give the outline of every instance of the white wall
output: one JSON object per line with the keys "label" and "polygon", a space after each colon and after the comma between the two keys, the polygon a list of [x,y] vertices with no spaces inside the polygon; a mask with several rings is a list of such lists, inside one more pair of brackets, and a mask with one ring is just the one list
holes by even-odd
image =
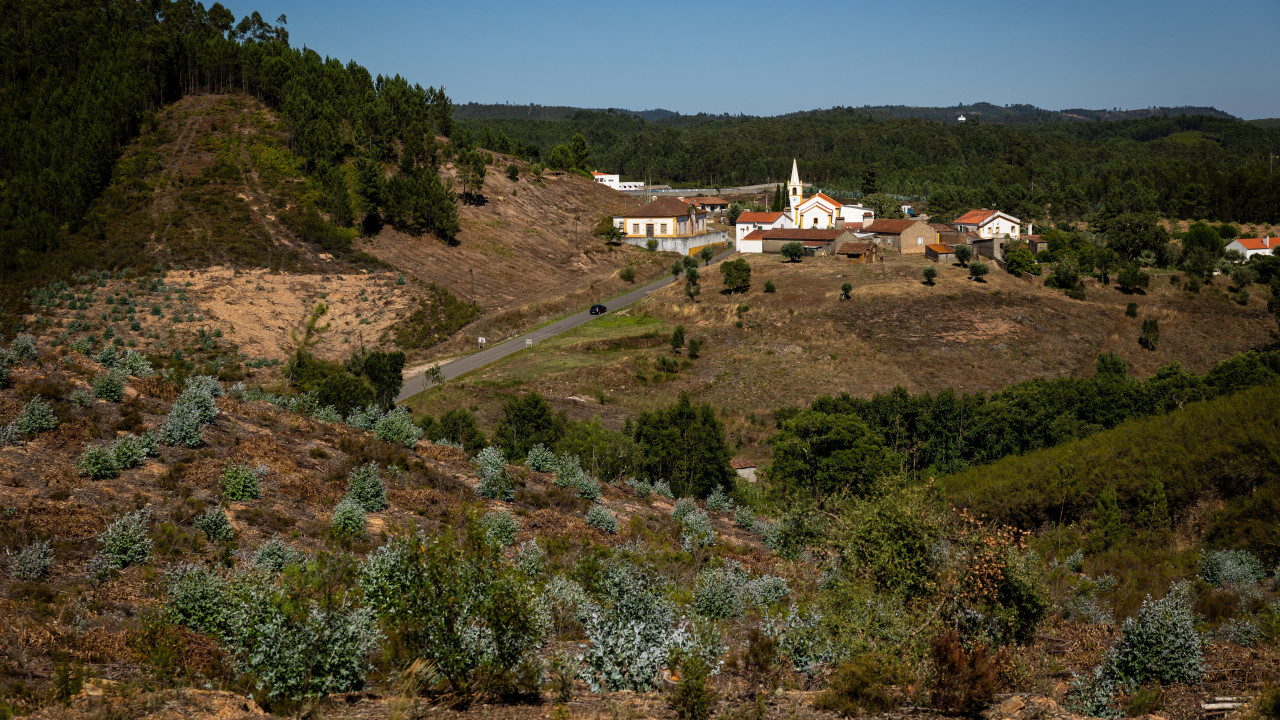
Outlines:
{"label": "white wall", "polygon": [[738,251],[744,253],[763,253],[763,242],[760,240],[743,240],[739,239],[735,246]]}

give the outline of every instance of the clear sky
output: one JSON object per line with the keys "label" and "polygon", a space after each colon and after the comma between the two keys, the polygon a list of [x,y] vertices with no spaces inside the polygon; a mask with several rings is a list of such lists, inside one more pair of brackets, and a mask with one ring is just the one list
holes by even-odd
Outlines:
{"label": "clear sky", "polygon": [[237,17],[257,9],[268,21],[286,13],[292,43],[344,61],[354,59],[375,74],[398,74],[423,85],[444,86],[454,102],[501,102],[768,115],[826,107],[892,104],[942,106],[984,101],[996,104],[1027,103],[1050,109],[1210,105],[1244,118],[1280,117],[1280,0],[1022,0],[879,0],[875,2],[716,0],[618,2],[614,0],[452,1],[223,0]]}

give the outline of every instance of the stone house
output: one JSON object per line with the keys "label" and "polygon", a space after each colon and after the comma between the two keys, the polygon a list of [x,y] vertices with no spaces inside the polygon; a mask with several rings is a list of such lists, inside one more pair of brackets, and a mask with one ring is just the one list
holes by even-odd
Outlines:
{"label": "stone house", "polygon": [[874,241],[881,246],[891,248],[902,254],[923,254],[927,245],[936,244],[938,240],[938,232],[926,222],[916,219],[879,219],[863,227],[863,231],[874,234]]}

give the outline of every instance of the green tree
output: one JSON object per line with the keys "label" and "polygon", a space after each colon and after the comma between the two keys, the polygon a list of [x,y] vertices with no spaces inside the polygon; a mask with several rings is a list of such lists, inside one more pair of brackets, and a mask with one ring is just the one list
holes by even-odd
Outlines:
{"label": "green tree", "polygon": [[678,353],[685,344],[685,329],[683,325],[678,325],[673,331],[670,340],[670,345],[673,352]]}
{"label": "green tree", "polygon": [[483,154],[475,149],[466,149],[459,153],[455,165],[463,187],[464,196],[474,200],[482,195],[484,178],[487,170],[487,164]]}
{"label": "green tree", "polygon": [[1149,284],[1150,279],[1147,273],[1143,272],[1136,263],[1130,263],[1125,266],[1117,276],[1117,282],[1121,290],[1127,293],[1131,293],[1141,288],[1146,288]]}
{"label": "green tree", "polygon": [[768,440],[773,449],[773,463],[768,472],[769,481],[786,495],[802,489],[811,498],[822,498],[847,489],[857,495],[868,495],[879,481],[893,474],[899,467],[900,459],[884,445],[883,440],[861,418],[851,414],[832,414],[806,409],[783,423],[779,432]]}
{"label": "green tree", "polygon": [[1171,521],[1168,505],[1168,499],[1163,482],[1158,477],[1154,477],[1143,489],[1140,499],[1141,504],[1134,516],[1135,525],[1145,530],[1156,538],[1163,537],[1170,527]]}
{"label": "green tree", "polygon": [[922,272],[924,279],[926,285],[933,286],[938,275],[938,271],[936,267],[932,265],[929,265],[923,268]]}
{"label": "green tree", "polygon": [[881,193],[872,193],[864,196],[861,201],[862,206],[874,210],[876,219],[900,219],[904,217],[901,207],[901,202],[891,196]]}
{"label": "green tree", "polygon": [[960,244],[955,247],[955,257],[962,267],[966,267],[968,263],[973,257],[973,251],[972,247],[966,244]]}
{"label": "green tree", "polygon": [[1128,365],[1116,352],[1107,352],[1099,355],[1095,364],[1095,375],[1104,375],[1123,378],[1128,374]]}
{"label": "green tree", "polygon": [[704,261],[704,266],[709,265],[709,261],[715,256],[715,252],[710,246],[706,246],[699,251],[698,256]]}
{"label": "green tree", "polygon": [[365,355],[363,365],[363,373],[371,385],[375,401],[385,409],[394,407],[396,397],[403,384],[403,369],[406,359],[404,353],[399,351],[388,353],[373,351]]}
{"label": "green tree", "polygon": [[703,344],[701,340],[693,338],[688,339],[688,357],[694,359],[698,358]]}
{"label": "green tree", "polygon": [[805,253],[802,243],[793,241],[784,244],[779,248],[779,252],[784,256],[788,262],[800,262]]}
{"label": "green tree", "polygon": [[1126,540],[1129,535],[1129,527],[1124,521],[1118,503],[1116,491],[1113,486],[1107,485],[1099,496],[1092,521],[1092,528],[1089,538],[1090,550],[1096,553],[1110,548]]}
{"label": "green tree", "polygon": [[590,154],[590,149],[584,137],[579,133],[575,133],[572,137],[569,144],[569,151],[571,156],[572,168],[577,169],[584,170],[588,169],[588,161]]}
{"label": "green tree", "polygon": [[485,436],[479,427],[474,414],[465,409],[451,409],[442,415],[439,422],[440,433],[442,438],[462,445],[468,453],[475,453],[485,448],[487,444]]}
{"label": "green tree", "polygon": [[705,496],[720,486],[731,486],[734,473],[729,464],[731,455],[725,441],[724,428],[711,405],[693,406],[687,394],[682,393],[677,403],[668,409],[640,413],[635,422],[633,433],[638,453],[635,474],[656,478],[666,478],[676,496]]}
{"label": "green tree", "polygon": [[735,224],[737,220],[745,209],[744,205],[738,201],[731,203],[726,216],[727,223],[731,225]]}
{"label": "green tree", "polygon": [[1144,348],[1154,351],[1158,347],[1160,332],[1157,318],[1146,318],[1143,322],[1139,343]]}
{"label": "green tree", "polygon": [[851,296],[851,292],[853,287],[851,283],[846,281],[841,284],[841,293],[840,300],[848,300]]}
{"label": "green tree", "polygon": [[574,156],[568,145],[561,144],[554,147],[548,158],[547,162],[548,166],[555,170],[564,171],[574,168]]}
{"label": "green tree", "polygon": [[1096,266],[1099,274],[1099,278],[1105,286],[1110,283],[1110,274],[1119,264],[1120,258],[1116,251],[1109,247],[1105,247],[1097,253]]}
{"label": "green tree", "polygon": [[750,287],[751,271],[751,265],[744,259],[728,260],[721,264],[720,269],[723,276],[723,283],[731,293],[747,291]]}
{"label": "green tree", "polygon": [[673,261],[670,271],[674,279],[677,278],[685,271],[684,264],[678,259]]}
{"label": "green tree", "polygon": [[506,173],[509,179],[514,182],[519,180],[519,167],[515,163],[511,163],[507,166]]}
{"label": "green tree", "polygon": [[[1027,248],[1019,246],[1011,249],[1006,253],[1005,259],[1007,271],[1015,276],[1019,276],[1024,273],[1035,275],[1041,275],[1041,268]],[[1070,258],[1073,265],[1075,258]],[[1075,286],[1074,283],[1066,287]]]}
{"label": "green tree", "polygon": [[786,210],[787,206],[787,199],[780,183],[775,188],[769,210],[772,212],[781,212]]}
{"label": "green tree", "polygon": [[989,272],[989,266],[985,263],[981,261],[974,261],[969,264],[969,273],[972,278],[979,282],[985,282],[985,277]]}
{"label": "green tree", "polygon": [[508,458],[524,458],[534,445],[540,444],[546,447],[554,447],[564,435],[567,420],[561,415],[556,415],[544,397],[536,392],[530,391],[520,396],[510,398],[503,403],[503,417],[494,429],[493,441]]}

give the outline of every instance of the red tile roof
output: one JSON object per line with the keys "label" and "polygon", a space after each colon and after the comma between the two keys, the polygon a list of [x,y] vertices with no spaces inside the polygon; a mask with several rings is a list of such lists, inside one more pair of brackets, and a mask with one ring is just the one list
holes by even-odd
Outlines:
{"label": "red tile roof", "polygon": [[674,198],[662,198],[648,203],[634,210],[619,215],[618,217],[633,218],[659,218],[666,217],[687,216],[690,212],[688,202]]}
{"label": "red tile roof", "polygon": [[1233,242],[1238,242],[1247,250],[1261,250],[1274,249],[1280,245],[1279,238],[1238,238]]}
{"label": "red tile roof", "polygon": [[875,247],[873,243],[857,242],[845,242],[839,246],[835,254],[864,254],[873,251]]}
{"label": "red tile roof", "polygon": [[723,199],[716,197],[708,197],[700,196],[698,197],[686,198],[686,201],[695,205],[719,205],[728,206],[729,202]]}
{"label": "red tile roof", "polygon": [[809,198],[805,198],[805,200],[809,200],[817,198],[821,198],[830,204],[836,207],[841,207],[842,203],[839,202],[830,197],[825,195],[824,193],[819,192]]}
{"label": "red tile roof", "polygon": [[921,222],[916,219],[878,219],[863,228],[867,231],[882,234],[900,234],[916,223]]}
{"label": "red tile roof", "polygon": [[953,224],[957,224],[980,225],[987,220],[990,216],[994,215],[997,211],[986,209],[978,209],[969,212],[956,219]]}
{"label": "red tile roof", "polygon": [[756,463],[746,460],[735,459],[731,461],[731,466],[735,469],[741,469],[756,468]]}
{"label": "red tile roof", "polygon": [[592,175],[595,176],[606,176],[611,174],[609,173],[604,173],[596,171],[592,171]]}
{"label": "red tile roof", "polygon": [[782,212],[770,212],[748,211],[740,214],[737,220],[737,224],[758,223],[767,224],[775,222],[785,214]]}
{"label": "red tile roof", "polygon": [[927,223],[930,227],[939,232],[956,232],[955,228],[949,225],[941,223]]}

